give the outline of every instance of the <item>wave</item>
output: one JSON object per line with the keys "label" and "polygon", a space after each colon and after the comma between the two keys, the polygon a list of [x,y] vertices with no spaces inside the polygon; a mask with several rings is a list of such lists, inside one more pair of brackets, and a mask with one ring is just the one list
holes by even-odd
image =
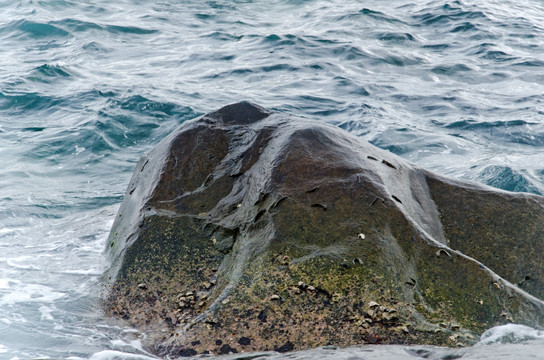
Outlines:
{"label": "wave", "polygon": [[481,336],[479,344],[483,345],[498,344],[513,344],[522,343],[528,340],[544,339],[544,331],[535,329],[528,326],[517,324],[509,324],[491,328],[485,331]]}
{"label": "wave", "polygon": [[69,32],[61,28],[49,23],[44,23],[25,20],[16,20],[18,21],[13,21],[4,26],[0,27],[0,34],[11,34],[17,37],[26,37],[34,39],[56,38],[69,36]]}
{"label": "wave", "polygon": [[471,119],[457,121],[446,125],[445,126],[446,128],[451,129],[474,130],[496,128],[511,127],[515,127],[529,125],[533,125],[536,123],[532,123],[522,120],[496,121],[488,121],[490,122],[482,121],[478,121]]}
{"label": "wave", "polygon": [[542,195],[542,194],[535,185],[519,172],[507,166],[491,165],[483,169],[475,180],[488,185],[508,191],[517,192],[524,192]]}
{"label": "wave", "polygon": [[4,92],[0,91],[0,110],[6,114],[11,115],[15,115],[22,114],[29,111],[33,112],[53,109],[63,101],[57,97],[46,95],[35,92],[24,93],[18,92]]}
{"label": "wave", "polygon": [[394,32],[386,32],[382,33],[379,33],[376,35],[377,39],[383,41],[392,43],[397,44],[403,44],[417,41],[416,37],[410,33]]}
{"label": "wave", "polygon": [[[36,159],[46,159],[78,155],[83,151],[89,151],[93,154],[104,154],[123,147],[133,146],[137,144],[153,142],[156,136],[163,136],[171,130],[170,126],[156,134],[155,131],[161,128],[163,118],[177,117],[180,123],[197,115],[190,107],[182,106],[172,103],[154,101],[140,95],[125,97],[120,97],[110,92],[91,91],[78,94],[72,97],[57,99],[54,103],[56,107],[64,107],[67,111],[75,104],[85,103],[88,98],[93,97],[94,106],[99,106],[87,119],[82,120],[76,117],[72,126],[68,126],[58,130],[52,129],[41,129],[42,135],[36,139],[40,143],[26,155]],[[35,111],[39,98],[34,101],[30,101],[26,107]],[[51,102],[39,105],[44,108],[51,106]]]}
{"label": "wave", "polygon": [[454,30],[462,24],[473,24],[474,21],[490,20],[487,14],[474,6],[470,9],[466,9],[467,5],[460,1],[452,1],[444,3],[443,5],[438,5],[434,2],[428,4],[433,6],[431,6],[420,10],[411,17],[421,26],[438,26],[442,27],[449,24],[451,26],[450,30]]}
{"label": "wave", "polygon": [[406,24],[406,22],[398,18],[380,11],[374,10],[367,8],[363,8],[357,12],[341,15],[335,18],[335,21],[342,21],[363,20],[363,18],[377,20],[380,22],[385,22],[395,24]]}
{"label": "wave", "polygon": [[22,19],[13,21],[0,27],[0,35],[4,35],[7,38],[18,38],[39,40],[54,39],[59,39],[69,37],[79,33],[92,32],[91,31],[108,33],[114,35],[146,35],[155,34],[160,31],[156,29],[150,29],[131,25],[109,24],[103,24],[70,18],[66,19],[46,22],[39,22]]}
{"label": "wave", "polygon": [[25,79],[30,81],[43,83],[50,84],[55,81],[60,80],[67,80],[72,77],[77,76],[77,74],[62,63],[51,63],[49,64],[44,64],[35,68],[27,75]]}

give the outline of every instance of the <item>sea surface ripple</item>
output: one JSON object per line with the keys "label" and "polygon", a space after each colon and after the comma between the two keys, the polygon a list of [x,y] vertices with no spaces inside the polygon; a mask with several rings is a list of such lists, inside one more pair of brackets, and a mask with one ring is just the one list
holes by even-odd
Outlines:
{"label": "sea surface ripple", "polygon": [[[544,194],[544,3],[539,0],[426,1],[284,0],[147,1],[139,0],[20,0],[0,2],[0,212],[0,359],[52,358],[75,359],[153,358],[141,346],[138,332],[104,320],[99,310],[100,277],[106,265],[102,252],[110,227],[134,167],[140,156],[183,122],[230,103],[247,100],[278,111],[333,124],[417,164],[444,175],[481,182],[505,190]],[[297,359],[335,354],[336,358],[369,358],[368,351],[323,349],[299,354]],[[542,344],[530,344],[513,353],[541,354]]]}

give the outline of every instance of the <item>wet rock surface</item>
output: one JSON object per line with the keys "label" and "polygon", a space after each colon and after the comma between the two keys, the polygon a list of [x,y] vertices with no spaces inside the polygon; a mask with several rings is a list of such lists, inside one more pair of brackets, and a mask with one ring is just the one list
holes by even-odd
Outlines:
{"label": "wet rock surface", "polygon": [[110,281],[105,302],[106,312],[148,333],[149,346],[157,355],[185,356],[261,351],[285,352],[328,345],[345,346],[356,344],[426,344],[460,346],[474,343],[482,331],[494,325],[513,322],[539,327],[544,324],[544,218],[544,199],[535,195],[504,192],[475,184],[444,178],[419,168],[340,129],[321,123],[274,113],[250,103],[238,103],[184,124],[139,161],[109,237],[107,251],[112,264],[108,274]]}

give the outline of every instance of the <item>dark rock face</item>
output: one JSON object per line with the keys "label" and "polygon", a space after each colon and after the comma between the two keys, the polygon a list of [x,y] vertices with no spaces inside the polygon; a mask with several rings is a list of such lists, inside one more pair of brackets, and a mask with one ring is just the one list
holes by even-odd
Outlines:
{"label": "dark rock face", "polygon": [[273,113],[250,103],[233,104],[183,125],[139,161],[111,232],[108,251],[112,264],[109,274],[112,281],[105,305],[108,314],[123,319],[149,333],[150,345],[158,355],[187,356],[204,353],[220,354],[264,350],[288,351],[331,344],[341,346],[365,343],[421,343],[445,345],[471,344],[485,328],[512,321],[538,327],[544,324],[544,199],[538,196],[500,191],[470,183],[446,179],[418,168],[333,126]]}

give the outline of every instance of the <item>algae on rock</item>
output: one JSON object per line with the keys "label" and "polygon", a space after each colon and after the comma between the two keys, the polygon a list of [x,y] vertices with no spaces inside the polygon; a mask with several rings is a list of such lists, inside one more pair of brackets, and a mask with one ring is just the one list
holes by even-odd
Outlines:
{"label": "algae on rock", "polygon": [[515,321],[540,328],[544,319],[543,207],[544,199],[534,195],[506,192],[434,175],[333,126],[274,113],[250,103],[234,104],[184,124],[139,161],[111,232],[108,251],[112,264],[110,270],[111,286],[105,302],[106,312],[148,332],[151,346],[157,354],[174,356],[266,350],[287,351],[331,344],[342,346],[364,343],[419,343],[455,346],[473,342],[477,334],[494,325]]}

